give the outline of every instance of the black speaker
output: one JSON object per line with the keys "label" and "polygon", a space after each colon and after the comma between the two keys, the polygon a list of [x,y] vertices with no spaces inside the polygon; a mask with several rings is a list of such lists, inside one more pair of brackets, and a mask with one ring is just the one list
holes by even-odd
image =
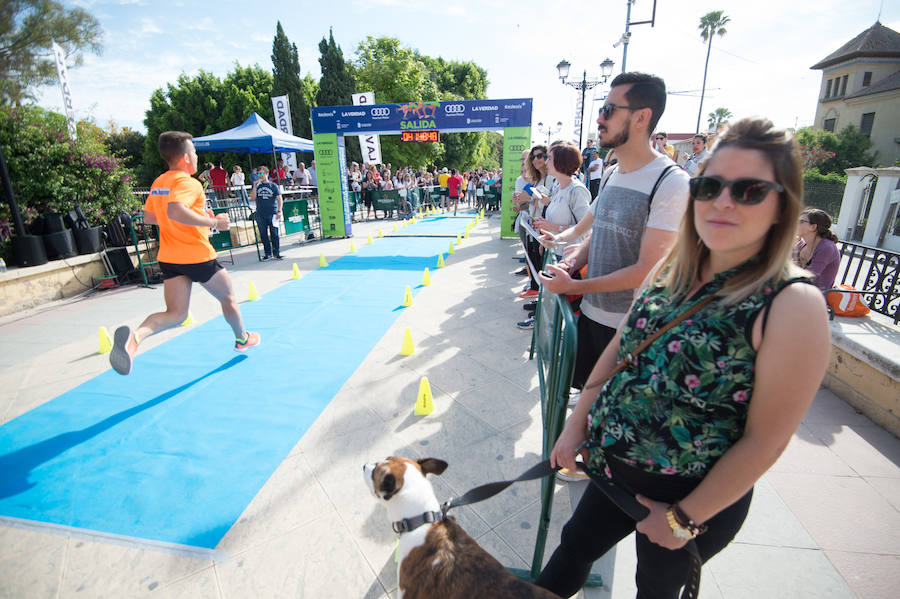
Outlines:
{"label": "black speaker", "polygon": [[78,252],[80,255],[96,253],[102,249],[101,234],[101,227],[93,227],[91,228],[74,230],[74,235]]}
{"label": "black speaker", "polygon": [[122,246],[117,248],[107,248],[105,252],[111,267],[116,277],[116,281],[120,284],[125,284],[130,282],[132,275],[136,270],[127,249]]}
{"label": "black speaker", "polygon": [[58,213],[45,213],[43,216],[43,234],[45,235],[62,231],[65,229],[63,218],[63,215]]}
{"label": "black speaker", "polygon": [[77,255],[76,247],[74,237],[71,231],[67,229],[51,233],[45,233],[42,237],[47,256],[51,260],[72,257]]}
{"label": "black speaker", "polygon": [[41,237],[34,235],[15,236],[12,241],[15,259],[17,267],[27,267],[45,264],[48,260],[44,246]]}

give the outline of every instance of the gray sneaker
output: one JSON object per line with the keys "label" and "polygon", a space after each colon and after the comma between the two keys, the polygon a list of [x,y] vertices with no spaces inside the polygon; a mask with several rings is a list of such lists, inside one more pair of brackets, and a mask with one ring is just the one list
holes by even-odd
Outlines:
{"label": "gray sneaker", "polygon": [[535,319],[533,315],[527,319],[516,323],[517,327],[524,330],[533,329],[534,327]]}
{"label": "gray sneaker", "polygon": [[568,407],[575,407],[579,400],[581,391],[573,388],[570,391],[569,396]]}

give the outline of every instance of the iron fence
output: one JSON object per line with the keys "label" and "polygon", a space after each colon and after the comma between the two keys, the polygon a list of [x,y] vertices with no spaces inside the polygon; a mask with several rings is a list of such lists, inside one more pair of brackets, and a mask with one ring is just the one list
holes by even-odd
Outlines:
{"label": "iron fence", "polygon": [[849,285],[859,290],[863,298],[871,310],[888,316],[897,324],[900,317],[898,310],[900,303],[900,290],[898,290],[898,274],[900,274],[900,254],[883,249],[840,240],[837,245],[841,253],[841,263],[835,283]]}

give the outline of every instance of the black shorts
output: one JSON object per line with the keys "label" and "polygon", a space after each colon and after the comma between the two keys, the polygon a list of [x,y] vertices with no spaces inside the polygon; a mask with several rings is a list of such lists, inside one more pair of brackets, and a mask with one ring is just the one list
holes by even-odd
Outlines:
{"label": "black shorts", "polygon": [[446,188],[440,188],[440,195],[445,196],[449,195],[448,194],[448,189]]}
{"label": "black shorts", "polygon": [[159,261],[159,265],[164,279],[170,279],[179,276],[187,276],[192,282],[201,283],[205,283],[219,270],[225,268],[215,259],[206,262],[189,264],[176,264]]}
{"label": "black shorts", "polygon": [[460,196],[458,195],[450,194],[449,197],[452,200],[458,200]]}

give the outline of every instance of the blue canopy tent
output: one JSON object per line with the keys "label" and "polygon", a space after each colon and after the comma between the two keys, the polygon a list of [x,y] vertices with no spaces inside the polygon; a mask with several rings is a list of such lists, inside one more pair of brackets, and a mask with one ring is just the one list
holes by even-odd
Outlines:
{"label": "blue canopy tent", "polygon": [[265,152],[312,152],[314,147],[313,141],[284,133],[270,125],[255,112],[243,124],[222,132],[192,139],[197,151],[262,153]]}

